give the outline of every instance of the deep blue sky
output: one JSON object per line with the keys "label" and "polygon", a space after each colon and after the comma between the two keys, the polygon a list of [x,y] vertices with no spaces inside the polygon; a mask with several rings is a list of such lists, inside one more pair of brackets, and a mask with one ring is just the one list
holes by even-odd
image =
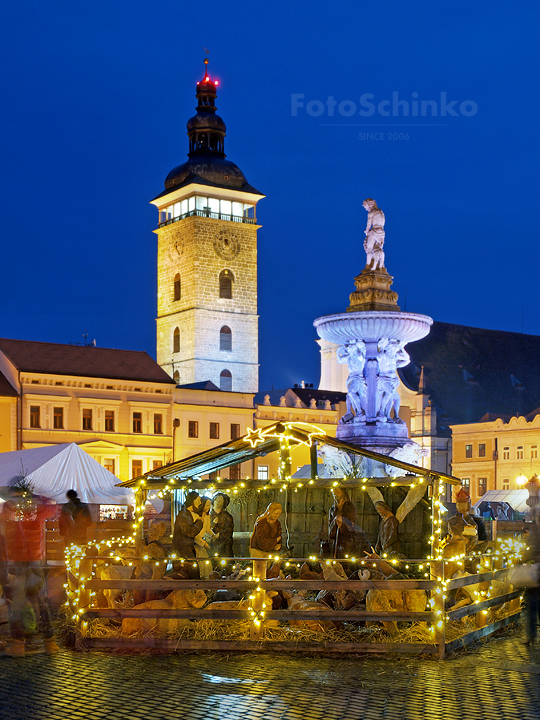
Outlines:
{"label": "deep blue sky", "polygon": [[[319,381],[319,358],[312,321],[320,315],[344,311],[365,257],[361,246],[366,215],[360,204],[367,195],[376,199],[386,214],[386,263],[403,309],[428,314],[437,320],[521,332],[523,303],[525,332],[540,334],[538,169],[539,165],[538,3],[390,1],[341,3],[299,2],[248,3],[112,0],[84,3],[60,0],[19,0],[2,8],[0,34],[2,111],[0,117],[2,260],[0,336],[58,342],[79,341],[84,330],[102,346],[146,350],[155,356],[156,270],[156,209],[147,202],[161,191],[166,173],[186,158],[185,122],[194,113],[196,81],[202,76],[203,45],[210,49],[210,75],[219,78],[218,111],[227,123],[226,154],[243,169],[248,181],[268,196],[259,203],[259,293],[261,388]],[[475,101],[479,110],[472,117],[350,117],[291,113],[291,94],[304,94],[304,101],[358,101],[363,93],[373,93],[375,103],[391,98],[394,91],[400,99],[441,100]],[[366,132],[384,132],[384,140],[359,139]],[[388,140],[387,132],[408,133],[409,139]]]}

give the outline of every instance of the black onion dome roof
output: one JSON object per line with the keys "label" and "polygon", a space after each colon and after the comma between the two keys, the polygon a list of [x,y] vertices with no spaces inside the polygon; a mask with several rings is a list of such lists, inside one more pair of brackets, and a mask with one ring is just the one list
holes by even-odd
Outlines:
{"label": "black onion dome roof", "polygon": [[247,181],[243,173],[237,165],[226,159],[209,156],[201,156],[191,158],[186,162],[174,168],[167,176],[165,183],[165,189],[171,189],[182,184],[185,179],[190,175],[198,176],[206,180],[210,183],[224,187],[228,187],[239,189],[246,185]]}
{"label": "black onion dome roof", "polygon": [[195,129],[206,129],[206,128],[219,130],[225,133],[226,131],[226,126],[221,117],[213,113],[200,112],[188,120],[187,127],[188,132]]}

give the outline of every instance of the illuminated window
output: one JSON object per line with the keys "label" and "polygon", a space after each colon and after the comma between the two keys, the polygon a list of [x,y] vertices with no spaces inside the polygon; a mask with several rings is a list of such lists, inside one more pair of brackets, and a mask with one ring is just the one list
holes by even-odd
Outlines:
{"label": "illuminated window", "polygon": [[191,438],[198,438],[198,421],[189,421],[188,424],[188,437]]}
{"label": "illuminated window", "polygon": [[115,424],[114,411],[112,410],[105,410],[105,432],[114,432],[115,428]]}
{"label": "illuminated window", "polygon": [[40,406],[30,406],[30,428],[40,428]]}
{"label": "illuminated window", "polygon": [[472,444],[466,444],[465,447],[465,454],[466,458],[472,458]]}
{"label": "illuminated window", "polygon": [[142,412],[133,412],[133,433],[142,433]]}
{"label": "illuminated window", "polygon": [[106,458],[103,460],[103,464],[104,468],[113,474],[115,474],[115,459],[113,458]]}
{"label": "illuminated window", "polygon": [[238,423],[231,423],[230,428],[230,434],[231,440],[234,440],[240,438],[241,436],[240,424]]}
{"label": "illuminated window", "polygon": [[503,450],[503,460],[507,460],[510,459],[510,451],[509,447],[504,447]]}
{"label": "illuminated window", "polygon": [[83,426],[83,430],[92,430],[92,424],[93,426],[92,419],[93,421],[92,414],[92,409],[83,409],[83,415],[82,420]]}
{"label": "illuminated window", "polygon": [[154,414],[154,434],[163,434],[162,424],[162,414]]}
{"label": "illuminated window", "polygon": [[174,330],[173,337],[173,353],[179,353],[180,351],[180,331],[178,327],[177,326]]}
{"label": "illuminated window", "polygon": [[468,490],[470,486],[470,478],[464,478],[461,480],[461,484],[463,488]]}
{"label": "illuminated window", "polygon": [[232,351],[232,334],[231,329],[227,326],[223,326],[220,330],[220,351]]}
{"label": "illuminated window", "polygon": [[174,278],[174,301],[177,301],[181,299],[181,282],[180,275],[181,274],[177,273]]}
{"label": "illuminated window", "polygon": [[531,448],[531,459],[537,459],[538,457],[538,452],[537,445],[532,445]]}
{"label": "illuminated window", "polygon": [[228,370],[223,370],[220,374],[220,389],[223,391],[232,391],[232,373]]}
{"label": "illuminated window", "polygon": [[478,478],[478,497],[482,496],[486,493],[487,489],[487,478]]}
{"label": "illuminated window", "polygon": [[53,412],[53,425],[54,429],[64,429],[64,411],[63,407],[54,407]]}
{"label": "illuminated window", "polygon": [[238,464],[229,467],[229,479],[234,480],[239,480],[241,477],[241,466],[242,465]]}
{"label": "illuminated window", "polygon": [[523,459],[524,457],[524,450],[523,446],[518,446],[517,449],[516,455],[516,459]]}
{"label": "illuminated window", "polygon": [[180,374],[178,370],[175,370],[173,374],[173,378],[176,383],[179,384],[180,380]]}
{"label": "illuminated window", "polygon": [[486,445],[484,444],[479,444],[478,449],[478,453],[479,457],[486,457]]}
{"label": "illuminated window", "polygon": [[233,273],[229,270],[222,270],[219,276],[219,297],[226,299],[232,299],[232,285],[234,278]]}
{"label": "illuminated window", "polygon": [[155,470],[161,467],[162,467],[163,463],[161,460],[153,460],[152,466],[153,465],[152,469]]}
{"label": "illuminated window", "polygon": [[502,489],[505,490],[509,490],[510,488],[510,480],[508,479],[503,479],[502,482]]}
{"label": "illuminated window", "polygon": [[142,460],[132,460],[131,467],[132,465],[131,472],[132,479],[141,476],[143,472],[142,465]]}
{"label": "illuminated window", "polygon": [[210,439],[219,439],[220,435],[220,426],[218,422],[210,422],[210,429],[209,436],[210,434]]}
{"label": "illuminated window", "polygon": [[269,479],[269,467],[265,465],[259,465],[257,469],[257,479],[265,481]]}

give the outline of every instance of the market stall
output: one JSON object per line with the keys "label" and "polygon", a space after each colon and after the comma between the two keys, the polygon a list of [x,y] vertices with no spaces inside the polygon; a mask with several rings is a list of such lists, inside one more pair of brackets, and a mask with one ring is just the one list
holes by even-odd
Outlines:
{"label": "market stall", "polygon": [[[169,465],[123,484],[136,490],[134,536],[72,549],[68,559],[69,583],[68,608],[77,631],[78,644],[85,647],[157,647],[169,649],[281,650],[430,653],[442,658],[453,643],[488,634],[516,619],[520,594],[505,582],[506,568],[515,562],[520,553],[517,544],[466,549],[458,524],[453,523],[453,544],[441,545],[440,496],[446,483],[460,485],[458,478],[415,466],[329,437],[314,426],[279,423],[239,439]],[[199,497],[228,496],[232,507],[247,496],[254,507],[268,507],[257,518],[248,556],[234,557],[211,553],[202,556],[178,553],[177,528],[196,517],[195,504]],[[332,510],[327,529],[331,553],[296,554],[282,537],[281,524],[274,551],[257,550],[254,540],[258,525],[292,511],[295,499],[310,494],[328,497],[331,491],[342,521],[332,539]],[[318,477],[318,450],[325,445],[349,456],[365,455],[385,469],[378,477]],[[358,496],[366,498],[361,510],[374,505],[380,517],[377,537],[369,537],[369,549],[358,552],[339,537],[347,525],[343,519]],[[141,522],[149,490],[172,497],[172,547],[168,546],[167,528],[157,526],[153,538],[145,537]],[[280,452],[280,476],[269,480],[221,478],[225,469],[270,452]],[[313,475],[308,479],[291,477],[291,454],[301,442],[311,449]],[[425,555],[411,556],[402,552],[384,551],[384,540],[403,543],[418,532],[424,533]],[[349,525],[359,528],[364,519],[361,511]],[[429,529],[424,528],[425,509],[429,509]],[[253,522],[240,528],[244,533],[253,530]],[[379,554],[372,549],[383,541]],[[404,524],[406,517],[411,525],[407,531]],[[272,519],[274,505],[278,515]]]}

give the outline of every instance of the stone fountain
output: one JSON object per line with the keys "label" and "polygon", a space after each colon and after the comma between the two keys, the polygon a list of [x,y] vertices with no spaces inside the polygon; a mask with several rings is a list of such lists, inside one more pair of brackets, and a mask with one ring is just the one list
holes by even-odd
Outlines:
{"label": "stone fountain", "polygon": [[[406,344],[427,336],[433,320],[428,316],[400,311],[397,301],[398,296],[391,288],[393,277],[387,272],[384,263],[385,216],[374,200],[369,198],[362,204],[369,214],[365,235],[366,266],[355,279],[356,290],[350,296],[350,304],[345,313],[321,317],[313,322],[321,339],[338,344],[337,354],[338,362],[347,363],[349,371],[347,382],[347,412],[338,423],[337,438],[412,463],[416,462],[423,454],[420,446],[409,438],[407,425],[399,418],[400,400],[398,391],[399,381],[397,370],[411,361],[405,350]],[[374,476],[383,473],[380,467],[364,468]]]}

